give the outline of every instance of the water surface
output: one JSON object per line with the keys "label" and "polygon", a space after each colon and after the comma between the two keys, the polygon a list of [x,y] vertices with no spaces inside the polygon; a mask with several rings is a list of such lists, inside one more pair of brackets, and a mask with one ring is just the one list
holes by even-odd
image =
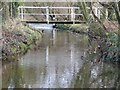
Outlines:
{"label": "water surface", "polygon": [[[93,62],[94,60],[91,61],[89,56],[87,56],[86,52],[88,49],[88,38],[86,35],[82,35],[74,34],[66,31],[62,31],[48,30],[44,32],[44,36],[43,34],[42,40],[39,40],[38,43],[34,49],[30,50],[27,54],[20,58],[19,59],[18,61],[12,62],[8,64],[3,65],[2,70],[2,84],[3,88],[12,88],[10,87],[17,88],[67,88],[117,88],[115,87],[120,88],[120,72],[119,67],[114,66],[110,64],[101,62]],[[88,57],[87,61],[83,58]]]}
{"label": "water surface", "polygon": [[39,41],[39,45],[34,49],[30,51],[18,61],[10,63],[11,64],[5,65],[4,64],[3,71],[3,87],[10,87],[8,86],[17,87],[24,87],[43,88],[41,87],[48,88],[69,87],[70,87],[72,79],[74,78],[79,71],[83,64],[83,60],[81,58],[85,53],[84,51],[86,46],[85,45],[83,39],[85,38],[87,38],[83,35],[77,37],[73,35],[73,34],[66,31],[45,31],[43,36],[42,40]]}

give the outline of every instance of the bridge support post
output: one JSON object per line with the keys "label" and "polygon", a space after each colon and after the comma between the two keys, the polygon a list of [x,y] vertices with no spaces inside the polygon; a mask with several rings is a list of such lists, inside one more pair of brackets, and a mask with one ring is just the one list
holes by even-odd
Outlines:
{"label": "bridge support post", "polygon": [[49,23],[49,7],[47,5],[46,12],[46,19],[48,25]]}

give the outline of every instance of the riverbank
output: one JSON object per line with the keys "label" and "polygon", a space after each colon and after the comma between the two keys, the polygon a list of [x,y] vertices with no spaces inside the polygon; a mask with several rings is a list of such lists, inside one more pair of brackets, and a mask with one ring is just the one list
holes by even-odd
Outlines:
{"label": "riverbank", "polygon": [[[75,80],[75,82],[72,82],[71,85],[72,87],[81,88],[119,88],[120,86],[120,80],[119,82],[120,73],[119,69],[120,69],[119,53],[118,48],[119,50],[118,44],[119,46],[119,38],[118,33],[119,35],[118,29],[119,31],[118,25],[113,22],[104,22],[105,27],[106,27],[108,32],[106,32],[101,28],[99,24],[95,23],[92,23],[88,29],[88,32],[87,32],[89,43],[85,58],[83,58],[85,62],[84,63],[74,79],[70,80],[72,81]],[[80,24],[77,28],[77,25],[74,25],[72,26],[73,30],[67,29],[66,30],[72,31],[78,33],[78,34],[82,34],[85,33],[86,29],[81,30],[81,26]],[[80,44],[79,45],[80,47]]]}
{"label": "riverbank", "polygon": [[103,30],[103,28],[97,23],[96,22],[89,24],[89,28],[87,25],[80,24],[82,25],[78,24],[79,25],[75,24],[77,25],[72,24],[74,25],[61,25],[59,26],[58,24],[59,28],[61,26],[61,28],[65,26],[67,28],[63,28],[70,31],[73,32],[81,34],[85,34],[88,35],[89,44],[89,48],[87,52],[88,52],[89,56],[94,56],[98,58],[94,59],[92,57],[93,62],[98,62],[102,61],[116,63],[116,62],[118,63],[120,62],[119,57],[118,48],[119,44],[118,39],[118,24],[119,23],[115,22],[106,21],[103,23],[107,30],[108,31]]}
{"label": "riverbank", "polygon": [[39,32],[32,29],[27,26],[26,26],[19,21],[15,20],[13,21],[5,21],[7,22],[3,25],[2,36],[2,43],[3,41],[2,46],[2,61],[6,61],[5,62],[16,60],[17,58],[18,57],[24,54],[31,48],[33,44],[35,44],[36,41],[41,38],[42,34],[42,33],[40,30]]}
{"label": "riverbank", "polygon": [[81,33],[81,34],[84,33],[85,34],[86,33],[87,35],[88,30],[87,32],[88,26],[85,24],[58,24],[57,23],[56,28],[63,30],[68,30],[72,32]]}

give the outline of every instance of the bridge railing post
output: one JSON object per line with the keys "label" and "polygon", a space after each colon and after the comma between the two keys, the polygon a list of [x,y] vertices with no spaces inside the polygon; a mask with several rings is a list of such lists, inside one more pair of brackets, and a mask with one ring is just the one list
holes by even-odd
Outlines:
{"label": "bridge railing post", "polygon": [[75,22],[75,17],[74,8],[72,6],[71,11],[71,22],[72,20],[74,25]]}
{"label": "bridge railing post", "polygon": [[101,8],[99,6],[98,11],[98,17],[100,20],[101,16],[100,18],[101,14]]}
{"label": "bridge railing post", "polygon": [[98,8],[97,7],[93,7],[95,8],[95,15],[98,16]]}
{"label": "bridge railing post", "polygon": [[20,8],[18,6],[18,17],[20,20]]}
{"label": "bridge railing post", "polygon": [[21,11],[21,18],[23,22],[24,19],[24,11],[22,6]]}
{"label": "bridge railing post", "polygon": [[49,23],[49,7],[47,5],[46,10],[46,19],[48,25]]}
{"label": "bridge railing post", "polygon": [[105,13],[106,11],[105,15],[106,13],[105,18],[108,19],[108,9],[106,9]]}
{"label": "bridge railing post", "polygon": [[101,7],[95,7],[93,8],[96,16],[100,19],[101,17]]}

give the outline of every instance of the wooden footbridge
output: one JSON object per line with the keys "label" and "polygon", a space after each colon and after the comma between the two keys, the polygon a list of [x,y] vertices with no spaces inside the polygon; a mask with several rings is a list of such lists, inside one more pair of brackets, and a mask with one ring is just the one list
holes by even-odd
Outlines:
{"label": "wooden footbridge", "polygon": [[[66,24],[70,24],[74,23],[72,24],[81,23],[85,23],[85,21],[79,7],[48,7],[50,6],[42,7],[26,6],[20,6],[18,7],[19,13],[19,17],[22,22],[31,23],[48,23],[46,24],[52,23],[59,24],[64,23]],[[95,8],[95,13],[100,19],[100,12],[99,8]]]}

